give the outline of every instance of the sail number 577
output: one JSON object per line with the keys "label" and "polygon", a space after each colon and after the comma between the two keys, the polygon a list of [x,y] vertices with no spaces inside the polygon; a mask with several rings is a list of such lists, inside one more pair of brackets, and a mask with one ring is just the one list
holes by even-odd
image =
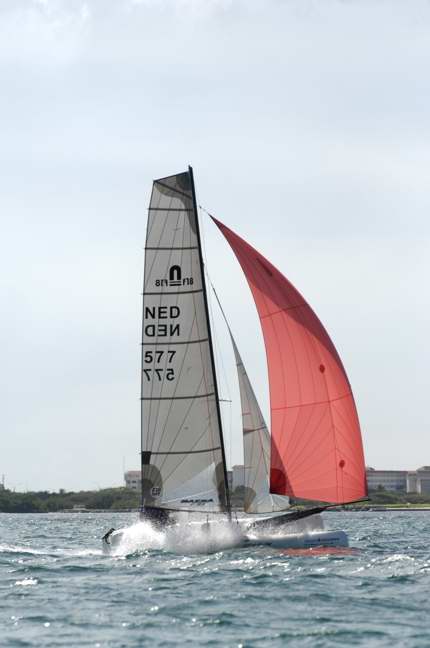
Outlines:
{"label": "sail number 577", "polygon": [[[171,364],[176,353],[175,349],[166,351],[162,350],[149,350],[144,352],[144,363],[151,364]],[[143,368],[143,372],[149,382],[154,375],[160,382],[164,378],[170,381],[174,379],[175,375],[173,367],[165,367]]]}

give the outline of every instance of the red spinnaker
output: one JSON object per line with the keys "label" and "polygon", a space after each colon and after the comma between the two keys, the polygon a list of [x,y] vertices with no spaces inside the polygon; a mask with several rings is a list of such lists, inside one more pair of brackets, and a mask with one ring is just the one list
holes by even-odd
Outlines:
{"label": "red spinnaker", "polygon": [[353,501],[368,495],[363,450],[359,422],[350,384],[339,356],[329,336],[315,313],[295,288],[268,260],[222,223],[213,219],[231,246],[245,274],[256,304],[264,336],[268,366],[271,410],[271,462],[270,489],[272,493],[332,503]]}

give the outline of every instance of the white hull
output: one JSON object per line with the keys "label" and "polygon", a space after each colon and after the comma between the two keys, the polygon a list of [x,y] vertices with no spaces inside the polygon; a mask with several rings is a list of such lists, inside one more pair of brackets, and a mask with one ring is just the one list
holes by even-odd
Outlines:
{"label": "white hull", "polygon": [[237,548],[255,546],[268,546],[278,549],[311,549],[319,547],[348,547],[348,535],[343,531],[327,531],[320,529],[315,531],[288,533],[279,530],[275,533],[254,534],[246,531],[236,524],[212,524],[206,527],[200,523],[190,523],[186,525],[175,525],[163,531],[152,529],[147,525],[137,525],[114,531],[107,537],[103,539],[103,551],[108,554],[125,554],[149,548],[164,549],[170,550],[176,553],[183,551],[187,553],[211,553],[230,548]]}
{"label": "white hull", "polygon": [[343,531],[321,531],[319,532],[286,535],[278,534],[271,536],[251,537],[247,536],[247,540],[246,545],[261,546],[269,546],[282,549],[312,549],[318,547],[349,547],[348,535]]}

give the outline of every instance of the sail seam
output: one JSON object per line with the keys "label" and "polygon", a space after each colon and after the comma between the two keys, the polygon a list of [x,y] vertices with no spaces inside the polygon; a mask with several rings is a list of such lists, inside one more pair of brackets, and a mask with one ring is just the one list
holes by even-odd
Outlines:
{"label": "sail seam", "polygon": [[185,400],[192,400],[200,398],[204,398],[208,397],[213,396],[215,392],[210,392],[205,394],[190,396],[175,396],[159,397],[155,396],[147,397],[141,397],[142,402],[143,401],[152,400],[180,400],[178,399]]}
{"label": "sail seam", "polygon": [[169,211],[178,212],[190,212],[194,211],[190,208],[183,208],[163,207],[150,207],[149,206],[148,211],[164,211],[171,212]]}
{"label": "sail seam", "polygon": [[205,453],[214,452],[212,451],[220,450],[220,446],[199,450],[195,450],[173,451],[161,451],[153,452],[150,454],[155,455],[175,455],[192,454]]}
{"label": "sail seam", "polygon": [[247,434],[267,428],[266,427],[266,425],[263,425],[263,426],[247,429],[243,429],[243,434]]}
{"label": "sail seam", "polygon": [[263,315],[260,316],[260,319],[264,319],[268,317],[271,317],[280,313],[285,312],[305,307],[307,305],[303,303],[304,304],[300,304],[292,306],[285,306],[277,310],[272,312],[268,312],[267,314]]}
{"label": "sail seam", "polygon": [[150,295],[158,296],[156,295],[179,295],[195,293],[204,292],[201,288],[199,289],[183,291],[169,291],[147,292],[143,292],[144,297],[145,296]]}
{"label": "sail seam", "polygon": [[154,345],[158,346],[161,345],[169,346],[182,345],[186,345],[190,344],[203,343],[208,341],[208,338],[200,338],[200,339],[185,341],[180,341],[160,342],[162,341],[154,342],[146,342],[140,343],[143,345],[141,346]]}
{"label": "sail seam", "polygon": [[[165,506],[162,502],[158,506],[151,505],[146,508],[153,509],[159,509],[172,512],[183,513],[202,513],[206,515],[209,513],[212,515],[226,515],[225,511],[214,509],[196,509],[174,508],[169,506]],[[170,502],[176,502],[180,498],[176,498],[167,501],[167,505]]]}
{"label": "sail seam", "polygon": [[322,404],[326,405],[346,398],[350,396],[351,392],[345,394],[336,398],[319,401],[314,401],[306,403],[301,403],[297,405],[287,405],[280,407],[272,408],[273,411],[277,411],[286,409],[290,409],[299,408],[307,406],[322,405]]}
{"label": "sail seam", "polygon": [[144,248],[146,250],[153,250],[160,251],[160,250],[164,251],[181,250],[194,250],[199,248],[197,246],[177,247],[163,247],[149,246]]}

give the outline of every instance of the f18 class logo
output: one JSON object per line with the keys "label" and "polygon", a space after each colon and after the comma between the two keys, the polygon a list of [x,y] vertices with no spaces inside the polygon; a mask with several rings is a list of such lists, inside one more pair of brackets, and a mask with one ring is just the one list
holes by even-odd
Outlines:
{"label": "f18 class logo", "polygon": [[168,279],[157,279],[154,284],[158,287],[168,286],[173,287],[190,286],[194,284],[193,277],[182,277],[182,268],[178,265],[172,265],[168,271]]}
{"label": "f18 class logo", "polygon": [[174,265],[170,267],[169,272],[169,285],[172,286],[178,286],[182,285],[182,272],[180,266],[176,265]]}

